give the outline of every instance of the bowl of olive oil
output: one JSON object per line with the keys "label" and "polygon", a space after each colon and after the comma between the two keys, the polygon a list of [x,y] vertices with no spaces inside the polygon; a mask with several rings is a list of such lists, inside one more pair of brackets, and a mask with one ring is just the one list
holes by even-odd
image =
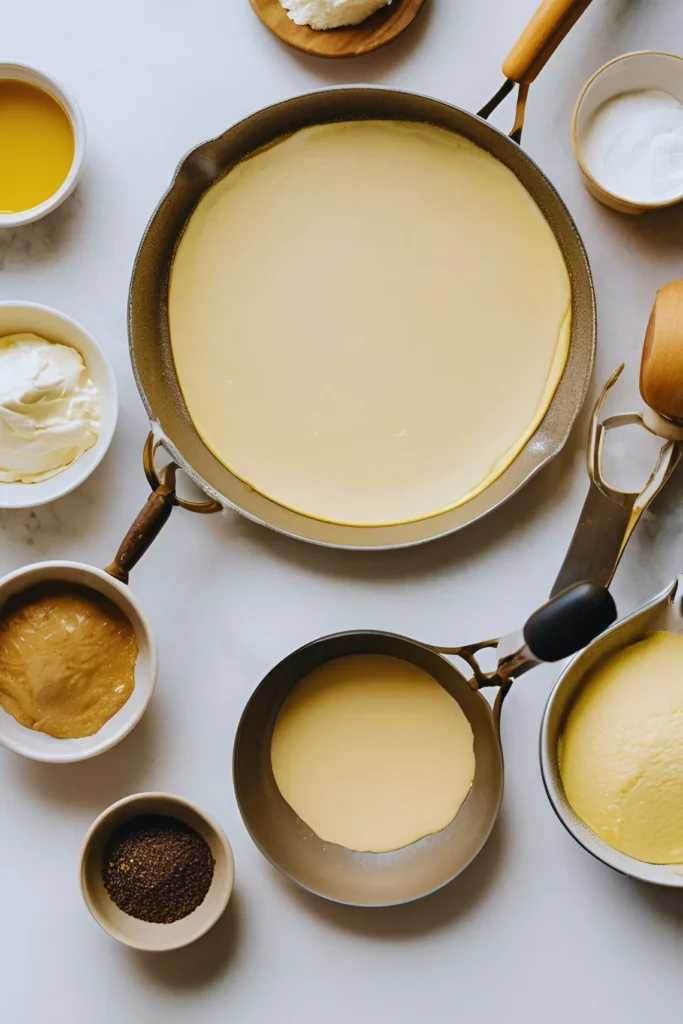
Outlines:
{"label": "bowl of olive oil", "polygon": [[0,61],[0,136],[3,156],[0,162],[0,228],[18,226],[32,222],[51,212],[73,192],[81,170],[85,149],[85,125],[77,103],[50,77],[30,65],[9,61]]}

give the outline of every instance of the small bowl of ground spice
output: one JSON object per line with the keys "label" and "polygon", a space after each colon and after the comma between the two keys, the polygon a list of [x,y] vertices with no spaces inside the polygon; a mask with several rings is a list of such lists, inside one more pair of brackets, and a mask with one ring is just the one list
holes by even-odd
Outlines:
{"label": "small bowl of ground spice", "polygon": [[178,797],[161,793],[144,793],[128,797],[112,805],[99,816],[88,831],[82,850],[80,880],[84,900],[92,915],[105,931],[128,946],[145,951],[168,951],[188,945],[203,935],[216,923],[228,904],[234,884],[234,862],[230,844],[219,825],[195,805]]}

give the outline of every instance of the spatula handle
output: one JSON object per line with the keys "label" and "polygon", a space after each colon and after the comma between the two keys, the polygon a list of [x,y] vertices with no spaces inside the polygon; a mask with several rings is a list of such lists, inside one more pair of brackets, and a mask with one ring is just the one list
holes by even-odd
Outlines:
{"label": "spatula handle", "polygon": [[503,72],[506,78],[517,83],[527,85],[533,82],[562,41],[590,4],[591,0],[544,0],[541,4],[503,64]]}
{"label": "spatula handle", "polygon": [[683,422],[683,278],[660,289],[651,314],[646,335],[640,373],[640,389],[643,399],[650,408],[666,418]]}

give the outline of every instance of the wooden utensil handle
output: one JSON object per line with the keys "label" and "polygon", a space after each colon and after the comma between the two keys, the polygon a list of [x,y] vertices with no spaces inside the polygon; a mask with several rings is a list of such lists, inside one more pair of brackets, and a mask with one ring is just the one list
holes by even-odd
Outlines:
{"label": "wooden utensil handle", "polygon": [[640,388],[643,399],[654,411],[669,419],[683,422],[683,278],[660,289],[651,314],[644,345],[640,376]]}
{"label": "wooden utensil handle", "polygon": [[529,84],[534,81],[546,63],[573,26],[590,4],[592,0],[543,0],[537,11],[502,65],[505,77],[520,84]]}
{"label": "wooden utensil handle", "polygon": [[175,491],[164,484],[160,485],[150,496],[126,535],[112,563],[104,570],[123,583],[128,583],[130,572],[154,541],[169,518],[172,510],[177,501]]}

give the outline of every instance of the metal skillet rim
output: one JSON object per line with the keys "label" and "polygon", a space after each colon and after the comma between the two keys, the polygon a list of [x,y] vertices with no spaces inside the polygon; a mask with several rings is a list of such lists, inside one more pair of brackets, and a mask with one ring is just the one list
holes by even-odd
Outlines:
{"label": "metal skillet rim", "polygon": [[[432,888],[408,898],[370,903],[347,900],[331,896],[301,881],[280,865],[255,835],[245,811],[237,780],[237,767],[239,748],[243,725],[251,704],[270,675],[278,669],[285,660],[301,652],[326,642],[345,637],[383,637],[399,641],[428,651],[444,662],[449,669],[460,673],[447,656],[413,638],[383,630],[354,629],[338,631],[314,639],[289,652],[267,671],[250,695],[240,716],[233,743],[232,764],[232,775],[233,789],[241,819],[252,841],[261,854],[280,875],[303,892],[339,906],[346,906],[357,909],[373,910],[410,905],[432,896],[449,885],[462,875],[480,855],[489,841],[499,817],[503,799],[505,779],[503,750],[500,735],[496,736],[501,765],[500,788],[494,813],[478,847],[458,869]],[[490,708],[487,701],[479,691],[475,691],[478,697]],[[339,844],[330,843],[326,845],[335,846]]]}
{"label": "metal skillet rim", "polygon": [[[548,801],[557,819],[571,838],[596,861],[621,876],[643,884],[674,890],[683,888],[683,865],[653,865],[621,853],[602,840],[576,815],[563,794],[556,759],[549,754],[549,716],[563,680],[585,653],[595,645],[604,643],[634,620],[644,618],[665,606],[667,600],[673,601],[681,581],[677,578],[656,596],[625,617],[619,620],[586,648],[572,657],[562,671],[554,684],[545,707],[539,731],[539,759],[543,784]],[[644,869],[663,869],[663,878],[645,877]],[[575,697],[576,689],[568,699],[562,713],[564,719]]]}
{"label": "metal skillet rim", "polygon": [[[259,108],[231,124],[224,132],[191,148],[178,163],[169,184],[148,221],[134,260],[127,307],[129,351],[134,377],[153,431],[169,454],[201,490],[223,506],[282,535],[326,547],[360,551],[387,550],[416,546],[457,532],[495,510],[512,497],[564,448],[586,397],[594,365],[597,327],[595,290],[586,250],[573,218],[557,189],[527,152],[494,125],[467,109],[426,94],[379,85],[343,84],[296,94]],[[572,280],[573,321],[568,361],[543,419],[517,457],[493,483],[468,503],[410,524],[373,527],[357,527],[321,522],[287,509],[241,484],[241,490],[255,496],[258,512],[223,493],[194,468],[164,430],[143,383],[143,372],[136,354],[136,281],[143,258],[148,259],[145,247],[156,220],[177,187],[180,174],[195,154],[220,142],[227,135],[237,131],[259,116],[300,101],[312,101],[346,93],[350,102],[361,93],[432,105],[483,128],[507,153],[512,145],[536,178],[540,197],[506,160],[477,138],[471,139],[507,166],[537,203],[562,252]],[[193,439],[204,449],[182,401],[171,398],[175,415],[188,420]],[[458,134],[458,129],[425,117],[420,120]],[[244,153],[200,191],[200,195],[248,153]],[[283,127],[282,132],[271,136],[271,142],[300,128]],[[540,199],[547,195],[562,224]],[[574,333],[578,310],[582,322],[578,342]],[[328,117],[310,123],[330,123],[343,118]],[[174,390],[166,380],[163,387],[167,396]],[[369,117],[398,119],[370,112]],[[236,479],[222,464],[218,470]],[[561,420],[547,425],[550,414]],[[174,237],[174,248],[182,234],[182,230]],[[419,120],[405,112],[405,120]],[[569,366],[573,358],[582,365]],[[147,356],[139,344],[139,355]],[[545,428],[549,436],[538,436]],[[158,259],[153,260],[158,274]],[[576,293],[581,291],[581,306]]]}

